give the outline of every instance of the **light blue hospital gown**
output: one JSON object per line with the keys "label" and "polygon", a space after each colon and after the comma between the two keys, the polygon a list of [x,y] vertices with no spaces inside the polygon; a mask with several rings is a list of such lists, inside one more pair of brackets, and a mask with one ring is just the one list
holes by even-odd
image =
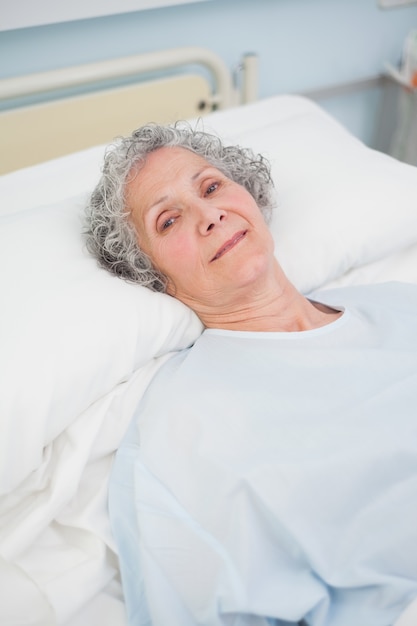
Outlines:
{"label": "light blue hospital gown", "polygon": [[378,286],[345,288],[321,293],[317,299],[345,312],[337,321],[316,330],[288,333],[261,333],[206,330],[193,348],[175,355],[163,365],[149,387],[117,456],[110,485],[110,510],[114,533],[119,547],[124,590],[131,624],[138,626],[259,626],[301,621],[313,626],[389,626],[417,595],[417,287],[392,283]]}

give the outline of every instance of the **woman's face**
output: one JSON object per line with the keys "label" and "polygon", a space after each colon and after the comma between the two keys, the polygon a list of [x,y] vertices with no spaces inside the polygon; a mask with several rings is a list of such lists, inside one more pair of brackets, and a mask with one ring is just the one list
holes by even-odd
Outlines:
{"label": "woman's face", "polygon": [[128,185],[128,202],[133,223],[137,231],[139,244],[160,271],[168,277],[168,292],[195,310],[198,314],[207,309],[230,306],[259,280],[264,273],[270,271],[273,257],[273,241],[269,230],[255,201],[245,188],[231,180],[201,157],[183,148],[175,147],[165,147],[151,153],[137,175]]}

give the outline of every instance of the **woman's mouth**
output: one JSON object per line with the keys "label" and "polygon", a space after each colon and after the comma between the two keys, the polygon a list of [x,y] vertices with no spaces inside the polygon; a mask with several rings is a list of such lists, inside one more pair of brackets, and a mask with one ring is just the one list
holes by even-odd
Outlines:
{"label": "woman's mouth", "polygon": [[215,255],[210,262],[212,262],[218,259],[226,253],[236,245],[240,241],[246,236],[247,230],[243,230],[238,232],[230,239],[223,244],[218,250]]}

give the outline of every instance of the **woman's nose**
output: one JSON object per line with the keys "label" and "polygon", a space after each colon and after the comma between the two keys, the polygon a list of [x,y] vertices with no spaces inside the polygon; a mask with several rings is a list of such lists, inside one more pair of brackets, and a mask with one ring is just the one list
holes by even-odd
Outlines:
{"label": "woman's nose", "polygon": [[200,207],[199,215],[199,222],[198,224],[201,234],[206,235],[211,231],[225,219],[227,214],[225,210],[212,206],[206,206],[208,205]]}

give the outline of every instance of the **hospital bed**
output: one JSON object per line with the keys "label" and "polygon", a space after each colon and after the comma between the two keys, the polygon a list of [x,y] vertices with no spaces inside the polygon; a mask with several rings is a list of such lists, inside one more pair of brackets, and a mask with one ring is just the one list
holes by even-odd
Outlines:
{"label": "hospital bed", "polygon": [[[6,107],[0,115],[2,143],[0,190],[1,204],[0,249],[1,261],[0,394],[0,624],[35,626],[126,625],[116,548],[110,530],[107,509],[107,484],[114,454],[146,385],[168,354],[190,345],[202,331],[198,319],[176,300],[127,283],[104,272],[86,252],[83,237],[83,207],[98,178],[106,144],[117,134],[127,133],[144,122],[191,118],[199,127],[220,134],[226,142],[252,147],[270,160],[277,192],[277,204],[271,226],[276,244],[276,254],[291,280],[304,294],[321,287],[400,280],[417,283],[417,169],[366,147],[316,104],[301,96],[281,95],[256,101],[250,58],[242,95],[238,96],[229,72],[209,50],[180,50],[113,61],[110,69],[99,64],[20,80],[12,79],[0,82],[3,101],[30,98],[30,104],[16,109]],[[110,79],[119,81],[116,87],[78,95],[80,82],[101,86]],[[58,90],[61,98],[42,102],[36,92]],[[212,74],[208,78],[193,70],[197,63]],[[399,620],[398,625],[417,622],[416,614]],[[119,84],[133,74],[135,82]],[[152,80],[137,80],[143,73]]]}

